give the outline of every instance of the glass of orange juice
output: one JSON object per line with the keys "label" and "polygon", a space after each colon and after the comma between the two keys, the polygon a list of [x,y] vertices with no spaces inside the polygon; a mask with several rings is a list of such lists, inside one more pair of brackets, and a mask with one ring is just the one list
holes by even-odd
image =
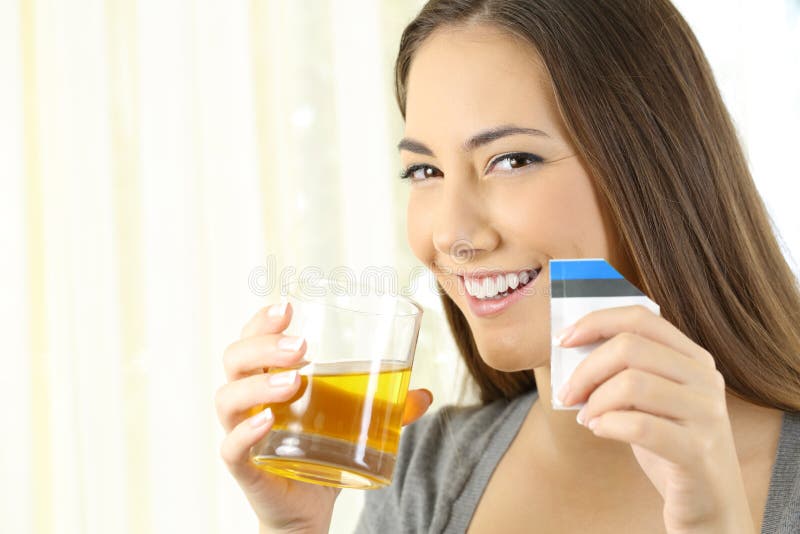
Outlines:
{"label": "glass of orange juice", "polygon": [[[289,286],[287,298],[292,307],[292,319],[284,334],[304,337],[307,349],[303,360],[295,366],[301,379],[299,391],[288,401],[255,407],[253,411],[271,407],[275,419],[271,430],[251,450],[251,458],[256,465],[269,472],[301,481],[345,488],[369,489],[383,487],[391,482],[400,434],[401,422],[422,315],[422,308],[410,298],[384,294],[374,287],[336,279],[301,280]],[[275,368],[267,372],[286,371]]]}

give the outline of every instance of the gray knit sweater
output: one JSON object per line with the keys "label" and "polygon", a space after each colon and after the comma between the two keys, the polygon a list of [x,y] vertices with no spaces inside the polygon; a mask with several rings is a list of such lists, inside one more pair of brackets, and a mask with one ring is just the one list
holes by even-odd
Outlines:
{"label": "gray knit sweater", "polygon": [[[402,434],[393,483],[389,487],[365,492],[365,504],[355,534],[438,533],[452,534],[465,532],[478,502],[496,466],[511,443],[538,394],[534,391],[509,401],[499,400],[485,406],[456,407],[448,406],[424,417],[405,428]],[[762,534],[800,534],[800,412],[785,412],[763,519]]]}

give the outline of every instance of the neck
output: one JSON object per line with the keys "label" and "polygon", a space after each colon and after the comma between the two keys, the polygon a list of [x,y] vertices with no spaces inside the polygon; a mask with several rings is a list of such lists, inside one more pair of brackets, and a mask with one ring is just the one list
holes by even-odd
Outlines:
{"label": "neck", "polygon": [[522,430],[531,435],[542,458],[546,458],[561,469],[567,468],[576,474],[603,473],[613,469],[615,473],[628,472],[636,468],[636,461],[629,444],[614,440],[595,436],[589,429],[576,421],[577,409],[557,410],[552,407],[552,399],[550,367],[534,368],[534,372],[539,396],[523,424]]}

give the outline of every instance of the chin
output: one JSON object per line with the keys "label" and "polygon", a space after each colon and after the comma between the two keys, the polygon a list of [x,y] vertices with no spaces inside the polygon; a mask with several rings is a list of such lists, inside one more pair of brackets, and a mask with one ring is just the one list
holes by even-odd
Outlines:
{"label": "chin", "polygon": [[538,367],[549,365],[550,354],[549,353],[549,345],[544,351],[529,347],[517,343],[510,346],[504,343],[500,343],[495,339],[488,345],[477,340],[476,343],[481,358],[486,364],[494,369],[505,372],[512,372],[532,369]]}

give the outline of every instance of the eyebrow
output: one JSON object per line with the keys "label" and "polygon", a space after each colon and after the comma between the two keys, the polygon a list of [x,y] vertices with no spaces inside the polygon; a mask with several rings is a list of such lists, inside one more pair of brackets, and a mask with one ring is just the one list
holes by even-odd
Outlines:
{"label": "eyebrow", "polygon": [[[514,135],[526,135],[542,137],[550,137],[544,131],[532,128],[528,128],[512,125],[504,125],[480,131],[465,141],[461,147],[462,151],[469,152],[479,147],[483,146],[501,138]],[[430,156],[434,156],[433,151],[421,142],[410,138],[403,138],[397,146],[398,150],[405,150],[419,154]]]}

